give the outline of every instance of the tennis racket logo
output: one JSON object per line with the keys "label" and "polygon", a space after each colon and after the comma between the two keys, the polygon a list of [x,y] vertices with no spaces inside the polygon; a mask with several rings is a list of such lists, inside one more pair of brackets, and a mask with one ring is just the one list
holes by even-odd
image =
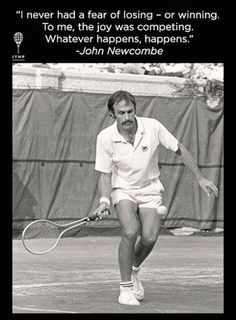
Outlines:
{"label": "tennis racket logo", "polygon": [[19,54],[19,49],[21,44],[23,40],[23,34],[20,32],[16,32],[13,37],[15,44],[16,42],[17,48],[17,54]]}

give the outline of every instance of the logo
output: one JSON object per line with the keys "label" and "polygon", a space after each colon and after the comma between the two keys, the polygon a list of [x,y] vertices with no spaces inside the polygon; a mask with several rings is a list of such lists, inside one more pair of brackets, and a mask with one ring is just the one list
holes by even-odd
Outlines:
{"label": "logo", "polygon": [[12,59],[15,61],[24,61],[25,59],[25,55],[20,54],[20,46],[23,41],[23,34],[20,32],[16,32],[15,34],[14,32],[13,39],[16,44],[17,48],[17,54],[13,55],[12,54]]}
{"label": "logo", "polygon": [[19,49],[21,44],[23,40],[23,34],[20,32],[16,32],[13,37],[15,42],[17,46],[17,54],[20,54]]}

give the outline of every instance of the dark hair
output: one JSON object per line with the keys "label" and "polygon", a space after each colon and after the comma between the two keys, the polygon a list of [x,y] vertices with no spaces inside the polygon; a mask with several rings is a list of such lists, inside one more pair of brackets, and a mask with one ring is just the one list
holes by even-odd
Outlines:
{"label": "dark hair", "polygon": [[127,102],[127,103],[131,102],[134,106],[135,111],[136,113],[136,102],[135,98],[132,94],[127,91],[119,90],[112,94],[108,101],[108,103],[107,105],[109,110],[113,113],[114,113],[113,105],[116,103],[118,103],[123,100]]}

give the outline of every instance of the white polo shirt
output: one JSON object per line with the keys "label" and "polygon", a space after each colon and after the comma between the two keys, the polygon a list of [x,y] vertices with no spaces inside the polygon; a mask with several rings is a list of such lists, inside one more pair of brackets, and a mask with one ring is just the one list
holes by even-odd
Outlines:
{"label": "white polo shirt", "polygon": [[101,131],[97,136],[96,153],[95,170],[105,173],[112,173],[112,188],[132,189],[144,187],[159,177],[160,173],[158,165],[158,147],[160,144],[173,151],[177,151],[178,147],[178,140],[156,119],[140,117],[136,117],[137,123],[137,130],[135,138],[134,145],[132,145],[125,140],[118,131],[117,126],[117,122]]}

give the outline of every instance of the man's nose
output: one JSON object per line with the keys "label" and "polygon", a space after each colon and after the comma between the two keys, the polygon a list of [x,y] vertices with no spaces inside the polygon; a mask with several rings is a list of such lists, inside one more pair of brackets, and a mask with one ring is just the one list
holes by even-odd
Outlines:
{"label": "man's nose", "polygon": [[125,113],[125,120],[129,120],[129,114],[127,113]]}

